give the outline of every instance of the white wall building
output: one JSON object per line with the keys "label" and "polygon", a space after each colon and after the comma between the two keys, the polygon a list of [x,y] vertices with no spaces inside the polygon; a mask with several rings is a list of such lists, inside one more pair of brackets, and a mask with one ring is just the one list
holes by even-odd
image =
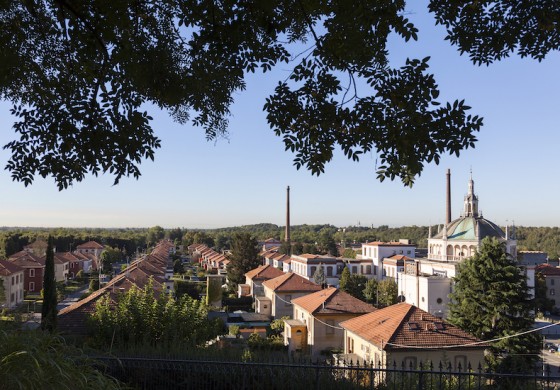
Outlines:
{"label": "white wall building", "polygon": [[[506,252],[517,258],[517,245],[514,235],[514,230],[506,229],[506,233],[497,225],[483,217],[478,207],[478,198],[474,192],[474,182],[471,175],[468,185],[468,192],[464,199],[463,213],[460,217],[445,224],[433,237],[430,230],[428,240],[428,254],[427,258],[406,261],[404,272],[399,273],[397,280],[400,298],[428,312],[438,316],[446,316],[449,300],[448,296],[452,288],[452,279],[456,273],[456,265],[463,260],[473,256],[480,247],[483,239],[487,237],[493,237],[504,243],[506,247]],[[534,291],[534,269],[526,267],[527,278],[530,291]]]}
{"label": "white wall building", "polygon": [[416,246],[407,240],[400,240],[397,242],[371,242],[362,244],[362,254],[360,258],[365,259],[372,259],[372,276],[378,280],[383,279],[383,259],[396,255],[404,255],[410,258],[414,258]]}

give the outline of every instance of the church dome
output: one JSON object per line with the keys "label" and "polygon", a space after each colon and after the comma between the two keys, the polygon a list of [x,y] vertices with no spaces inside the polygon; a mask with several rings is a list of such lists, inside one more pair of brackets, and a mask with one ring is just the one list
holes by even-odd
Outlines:
{"label": "church dome", "polygon": [[492,222],[480,216],[463,216],[449,223],[446,227],[431,238],[437,239],[443,239],[444,231],[447,236],[447,240],[481,240],[487,237],[494,237],[503,240],[505,239],[505,234],[501,228]]}

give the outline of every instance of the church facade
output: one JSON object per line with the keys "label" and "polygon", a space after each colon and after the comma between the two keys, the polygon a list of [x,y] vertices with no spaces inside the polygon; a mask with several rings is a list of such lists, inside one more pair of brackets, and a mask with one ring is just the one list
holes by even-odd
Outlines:
{"label": "church facade", "polygon": [[[515,258],[517,257],[517,243],[515,239],[513,228],[506,228],[505,232],[496,224],[483,217],[479,209],[478,198],[474,191],[474,182],[471,175],[468,185],[468,191],[464,199],[463,212],[459,218],[451,220],[449,211],[450,195],[450,174],[448,170],[447,192],[448,196],[448,210],[447,221],[439,228],[437,233],[432,235],[431,228],[429,232],[427,257],[405,262],[404,272],[399,273],[397,279],[400,300],[411,304],[439,317],[446,317],[449,301],[449,296],[453,287],[452,279],[456,274],[456,265],[475,254],[479,249],[484,238],[493,237],[504,243],[506,248],[506,252]],[[530,289],[534,286],[534,267],[525,267]]]}

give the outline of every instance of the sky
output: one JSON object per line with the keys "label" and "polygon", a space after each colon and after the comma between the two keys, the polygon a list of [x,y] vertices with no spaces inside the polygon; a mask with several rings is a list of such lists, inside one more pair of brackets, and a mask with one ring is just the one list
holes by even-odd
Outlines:
{"label": "sky", "polygon": [[[291,187],[291,224],[332,224],[336,226],[423,225],[444,223],[445,214],[445,172],[451,168],[452,218],[459,217],[471,170],[480,209],[486,218],[500,225],[513,224],[520,226],[559,226],[560,210],[557,199],[560,192],[560,176],[557,163],[560,144],[559,118],[560,86],[560,53],[553,53],[541,62],[515,56],[487,67],[475,66],[444,40],[445,32],[426,11],[425,1],[408,4],[408,18],[420,29],[418,42],[405,44],[401,39],[390,39],[391,65],[402,66],[407,58],[423,58],[430,55],[430,69],[440,87],[440,102],[462,99],[472,107],[471,113],[485,117],[475,148],[463,151],[459,157],[445,155],[438,165],[428,164],[412,188],[404,187],[400,181],[380,183],[376,178],[375,153],[364,155],[359,163],[348,161],[339,151],[319,177],[293,166],[293,154],[284,150],[283,142],[268,126],[262,106],[279,80],[284,80],[289,72],[289,65],[279,65],[272,73],[248,76],[246,90],[235,94],[228,139],[207,143],[202,128],[174,123],[167,113],[148,108],[154,119],[152,125],[162,142],[154,162],[144,162],[140,167],[142,175],[139,179],[125,178],[115,187],[110,175],[92,176],[60,192],[52,179],[36,178],[30,188],[11,180],[9,172],[0,169],[0,226],[69,227],[151,227],[215,228],[262,223],[285,224],[286,185]],[[7,102],[0,104],[0,144],[4,145],[15,137]],[[6,150],[0,150],[0,166],[5,166],[10,154]]]}

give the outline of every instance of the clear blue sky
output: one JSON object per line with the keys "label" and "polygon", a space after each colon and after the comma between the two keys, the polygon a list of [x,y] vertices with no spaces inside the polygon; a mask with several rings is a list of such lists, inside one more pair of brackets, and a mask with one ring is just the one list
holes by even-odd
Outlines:
{"label": "clear blue sky", "polygon": [[[417,58],[431,56],[430,67],[441,89],[440,100],[449,102],[462,97],[472,108],[472,112],[483,116],[485,125],[479,134],[476,148],[464,152],[459,158],[446,156],[439,165],[428,165],[411,190],[398,182],[378,182],[375,173],[375,155],[365,155],[359,163],[347,161],[339,152],[326,168],[326,173],[317,178],[304,170],[297,171],[292,164],[293,154],[284,151],[283,142],[268,128],[262,106],[278,81],[287,77],[288,65],[280,65],[273,73],[248,77],[246,91],[236,94],[230,122],[230,139],[207,143],[201,128],[175,124],[167,115],[152,110],[153,126],[162,143],[155,160],[142,163],[140,179],[126,178],[116,187],[109,176],[91,177],[60,193],[51,178],[37,179],[31,187],[12,181],[7,171],[0,171],[0,226],[100,227],[146,227],[157,225],[166,227],[211,228],[267,222],[283,225],[285,221],[285,187],[291,185],[291,224],[331,223],[338,226],[357,225],[421,225],[442,223],[445,216],[445,173],[448,167],[452,172],[452,213],[455,218],[460,213],[471,167],[480,208],[487,218],[501,225],[514,221],[516,225],[535,226],[554,226],[560,224],[560,210],[557,199],[560,192],[560,176],[557,162],[560,146],[559,116],[560,90],[560,55],[555,53],[542,62],[514,57],[487,67],[476,67],[443,40],[444,29],[436,26],[422,2],[409,2],[409,17],[420,30],[418,43],[390,42],[391,59],[394,65],[403,65],[406,57]],[[4,145],[14,137],[7,102],[0,105],[0,143]],[[0,165],[4,166],[9,156],[3,149],[0,153]]]}

